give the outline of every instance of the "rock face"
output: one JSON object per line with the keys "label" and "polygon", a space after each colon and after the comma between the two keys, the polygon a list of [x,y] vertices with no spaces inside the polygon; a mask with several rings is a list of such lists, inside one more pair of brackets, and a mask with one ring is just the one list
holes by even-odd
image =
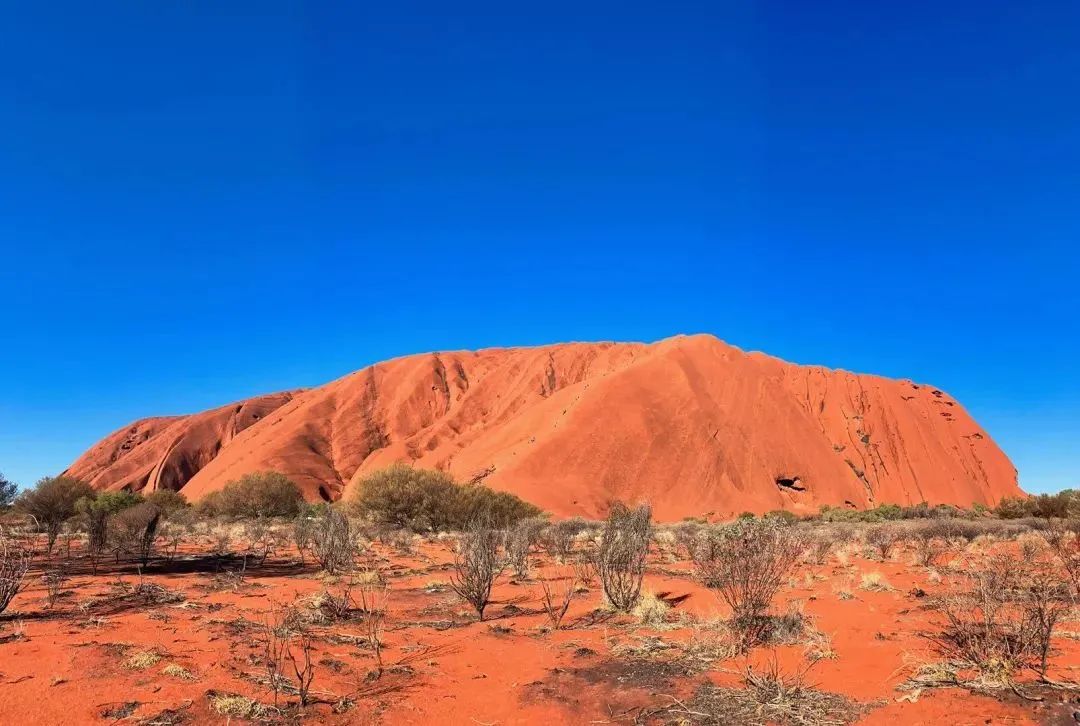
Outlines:
{"label": "rock face", "polygon": [[811,513],[824,504],[864,508],[883,503],[986,503],[1021,494],[1013,464],[952,397],[929,386],[788,363],[757,353],[747,353],[709,336],[682,336],[650,344],[597,343],[415,355],[380,363],[313,390],[264,396],[192,416],[144,419],[111,435],[80,458],[68,471],[102,489],[180,488],[192,501],[251,471],[278,470],[295,480],[310,500],[335,500],[347,495],[362,475],[398,460],[448,470],[458,478],[510,491],[556,515],[603,516],[611,500],[650,501],[660,520],[785,509]]}

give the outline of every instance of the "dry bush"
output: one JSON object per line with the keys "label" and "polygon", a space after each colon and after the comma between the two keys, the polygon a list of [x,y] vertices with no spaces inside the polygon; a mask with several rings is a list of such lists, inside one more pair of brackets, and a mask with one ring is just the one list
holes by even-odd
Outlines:
{"label": "dry bush", "polygon": [[824,530],[820,530],[814,532],[809,539],[808,546],[809,544],[808,555],[810,561],[817,565],[824,565],[833,551],[838,541],[834,533]]}
{"label": "dry bush", "polygon": [[771,626],[768,609],[790,571],[795,567],[804,546],[802,538],[794,528],[778,519],[741,519],[732,524],[711,530],[707,541],[695,554],[694,564],[699,577],[708,587],[716,589],[732,610],[734,627],[744,634],[746,646],[766,640]]}
{"label": "dry bush", "polygon": [[861,711],[858,705],[841,695],[821,691],[806,682],[806,675],[812,664],[805,669],[789,674],[782,673],[776,660],[775,656],[760,672],[747,665],[742,674],[742,688],[732,688],[710,684],[701,687],[687,705],[674,700],[672,704],[653,711],[651,715],[665,714],[675,718],[677,723],[707,724],[713,726],[736,724],[747,726],[774,724],[785,726],[820,726],[824,724],[840,725],[855,722]]}
{"label": "dry bush", "polygon": [[866,532],[865,539],[867,545],[874,549],[882,561],[887,561],[893,550],[903,539],[903,533],[896,525],[888,524],[881,524],[871,528]]}
{"label": "dry bush", "polygon": [[363,617],[362,622],[366,640],[373,653],[376,662],[378,675],[382,673],[383,667],[382,650],[383,646],[382,635],[385,620],[387,613],[390,594],[389,585],[378,571],[369,571],[362,574],[358,580],[358,604]]}
{"label": "dry bush", "polygon": [[271,609],[262,631],[264,665],[267,675],[267,684],[273,693],[276,707],[281,691],[291,691],[299,696],[301,708],[308,705],[315,674],[313,659],[313,642],[311,636],[302,627],[295,607],[278,609],[271,603]]}
{"label": "dry bush", "polygon": [[4,612],[17,593],[21,590],[25,575],[31,563],[31,552],[0,532],[0,613]]}
{"label": "dry bush", "polygon": [[552,558],[565,563],[573,554],[575,538],[589,527],[588,523],[579,517],[556,522],[546,527],[541,534],[541,541],[545,549]]}
{"label": "dry bush", "polygon": [[646,503],[632,510],[617,501],[612,507],[595,557],[596,569],[608,602],[617,610],[628,612],[637,604],[643,580],[651,533],[651,508]]}
{"label": "dry bush", "polygon": [[314,519],[305,513],[303,513],[296,518],[293,524],[293,540],[300,554],[301,565],[304,565],[305,552],[310,548],[315,524]]}
{"label": "dry bush", "polygon": [[573,600],[577,594],[578,588],[581,583],[579,568],[571,566],[572,567],[564,567],[562,572],[555,577],[541,580],[541,585],[543,596],[542,601],[552,629],[559,630]]}
{"label": "dry bush", "polygon": [[258,566],[262,566],[282,545],[285,540],[284,536],[272,526],[263,520],[254,520],[246,523],[244,527],[245,536],[248,542],[248,553],[255,559]]}
{"label": "dry bush", "polygon": [[545,523],[541,518],[529,518],[521,520],[506,531],[505,547],[508,561],[518,578],[524,578],[528,576],[529,565],[528,560],[530,552],[539,539]]}
{"label": "dry bush", "polygon": [[1072,590],[1074,597],[1080,598],[1080,536],[1066,525],[1059,523],[1052,529],[1042,534],[1052,550],[1061,563],[1069,577],[1072,585]]}
{"label": "dry bush", "polygon": [[347,516],[342,512],[326,504],[314,521],[311,533],[311,552],[324,571],[331,574],[351,569],[354,565],[358,547],[355,532]]}
{"label": "dry bush", "polygon": [[458,596],[473,606],[482,622],[485,609],[489,602],[493,584],[505,566],[505,561],[499,554],[500,533],[484,521],[476,521],[461,534],[454,552],[454,573],[450,579],[452,588]]}
{"label": "dry bush", "polygon": [[677,554],[681,556],[685,559],[691,559],[699,539],[706,526],[696,521],[683,521],[672,527],[671,530],[673,534]]}
{"label": "dry bush", "polygon": [[977,684],[984,687],[1015,686],[1013,679],[1018,670],[1031,667],[1045,677],[1054,628],[1070,605],[1069,589],[1063,585],[1050,560],[1046,558],[1027,559],[1011,553],[1002,553],[966,574],[966,587],[954,591],[935,601],[934,605],[945,617],[948,626],[936,640],[947,657],[979,672]]}
{"label": "dry bush", "polygon": [[948,548],[950,534],[952,530],[948,522],[940,521],[930,521],[911,530],[915,541],[915,554],[917,564],[927,567],[933,567]]}
{"label": "dry bush", "polygon": [[133,554],[144,567],[151,557],[158,527],[161,520],[161,512],[155,505],[145,502],[127,508],[110,515],[107,520],[107,541],[114,553],[117,561],[125,554]]}
{"label": "dry bush", "polygon": [[41,578],[46,586],[46,601],[47,607],[51,609],[59,598],[68,579],[67,574],[63,567],[56,567],[47,571]]}

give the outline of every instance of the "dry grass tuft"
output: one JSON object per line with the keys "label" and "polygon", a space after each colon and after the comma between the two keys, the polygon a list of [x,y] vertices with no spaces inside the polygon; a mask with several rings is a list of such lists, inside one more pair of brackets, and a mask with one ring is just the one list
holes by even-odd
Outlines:
{"label": "dry grass tuft", "polygon": [[151,650],[141,651],[130,656],[124,661],[124,667],[133,670],[144,670],[153,666],[160,662],[162,658],[159,654]]}

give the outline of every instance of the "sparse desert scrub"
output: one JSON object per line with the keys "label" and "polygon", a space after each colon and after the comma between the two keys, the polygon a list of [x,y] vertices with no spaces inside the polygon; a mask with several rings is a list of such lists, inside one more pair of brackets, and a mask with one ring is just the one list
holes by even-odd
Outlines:
{"label": "sparse desert scrub", "polygon": [[685,704],[670,697],[671,704],[649,711],[654,715],[665,715],[679,723],[724,724],[738,724],[748,726],[764,726],[768,724],[781,724],[785,726],[806,726],[822,724],[844,724],[854,722],[862,710],[858,705],[844,696],[819,690],[807,682],[806,677],[813,661],[804,669],[784,674],[774,656],[763,668],[756,670],[751,666],[746,666],[741,673],[741,689],[708,684],[700,687],[692,699]]}
{"label": "sparse desert scrub", "polygon": [[298,694],[301,708],[308,705],[316,671],[313,659],[314,643],[309,633],[304,629],[302,621],[294,607],[280,609],[271,603],[271,609],[262,629],[264,664],[267,675],[267,685],[273,694],[276,707],[281,691],[287,690]]}
{"label": "sparse desert scrub", "polygon": [[947,523],[938,521],[930,521],[913,529],[912,533],[915,543],[915,562],[925,567],[931,567],[937,564],[939,560],[948,548],[950,528]]}
{"label": "sparse desert scrub", "polygon": [[734,624],[744,635],[748,646],[767,638],[769,626],[768,609],[789,573],[795,566],[804,546],[802,539],[792,527],[776,519],[741,519],[732,524],[714,529],[709,534],[708,543],[699,548],[695,557],[695,567],[699,578],[706,586],[716,589],[732,611]]}
{"label": "sparse desert scrub", "polygon": [[871,527],[866,533],[865,541],[876,553],[882,561],[888,561],[895,547],[902,542],[904,537],[901,529],[894,524],[882,524]]}
{"label": "sparse desert scrub", "polygon": [[1080,536],[1063,524],[1059,524],[1053,529],[1048,531],[1043,535],[1055,555],[1061,563],[1070,580],[1074,597],[1080,598]]}
{"label": "sparse desert scrub", "polygon": [[145,568],[152,554],[158,527],[161,520],[161,511],[153,504],[144,502],[122,510],[111,516],[109,522],[113,529],[110,535],[117,545],[118,553],[127,552],[134,554]]}
{"label": "sparse desert scrub", "polygon": [[351,569],[354,565],[357,552],[356,532],[345,513],[329,505],[322,505],[313,523],[310,535],[310,548],[313,556],[325,572],[332,574]]}
{"label": "sparse desert scrub", "polygon": [[454,573],[451,577],[451,586],[455,593],[473,607],[477,612],[479,620],[483,621],[484,611],[490,601],[491,592],[494,582],[505,567],[505,560],[499,553],[499,533],[484,521],[476,521],[461,535],[454,553]]}
{"label": "sparse desert scrub", "polygon": [[547,526],[541,533],[541,543],[551,557],[560,562],[565,562],[573,555],[575,538],[589,527],[585,520],[578,518],[557,521]]}
{"label": "sparse desert scrub", "polygon": [[608,602],[616,610],[630,612],[637,603],[643,581],[651,533],[651,508],[647,505],[641,505],[632,510],[621,503],[615,503],[612,507],[595,558],[596,570]]}
{"label": "sparse desert scrub", "polygon": [[945,617],[946,627],[936,640],[945,656],[978,673],[975,684],[981,687],[1015,687],[1015,676],[1020,669],[1031,668],[1045,677],[1055,627],[1070,606],[1069,594],[1048,558],[1027,559],[1012,553],[1000,553],[967,572],[962,586],[937,599],[933,605]]}
{"label": "sparse desert scrub", "polygon": [[529,571],[529,555],[532,549],[538,542],[545,523],[542,519],[534,517],[520,520],[506,531],[506,541],[505,548],[508,560],[517,578],[527,578]]}
{"label": "sparse desert scrub", "polygon": [[14,597],[21,590],[26,573],[31,563],[31,552],[26,549],[0,531],[0,614],[5,611]]}
{"label": "sparse desert scrub", "polygon": [[542,579],[540,583],[542,592],[542,603],[552,629],[559,630],[570,606],[577,594],[581,579],[580,571],[578,567],[564,565],[552,578]]}
{"label": "sparse desert scrub", "polygon": [[807,555],[808,560],[817,565],[825,565],[837,544],[837,539],[834,533],[824,529],[818,529],[810,535],[807,542],[808,546]]}

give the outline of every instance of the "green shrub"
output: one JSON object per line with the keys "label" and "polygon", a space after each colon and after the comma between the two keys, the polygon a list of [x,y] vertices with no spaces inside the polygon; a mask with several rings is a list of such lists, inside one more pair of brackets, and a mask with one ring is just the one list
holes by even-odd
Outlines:
{"label": "green shrub", "polygon": [[300,512],[304,502],[299,488],[283,474],[271,471],[246,474],[240,480],[227,483],[222,489],[207,495],[199,503],[199,511],[208,516],[216,516],[246,518],[275,517],[294,517]]}
{"label": "green shrub", "polygon": [[995,515],[1004,519],[1018,519],[1027,517],[1048,518],[1071,518],[1080,516],[1080,492],[1071,489],[1067,489],[1055,494],[1044,494],[1023,498],[1004,497],[993,510]]}
{"label": "green shrub", "polygon": [[123,490],[121,491],[100,493],[94,499],[84,498],[78,504],[77,509],[83,511],[89,508],[109,514],[115,513],[144,502],[143,497],[138,494]]}
{"label": "green shrub", "polygon": [[190,504],[182,493],[168,489],[160,489],[152,492],[146,497],[146,501],[155,505],[165,516],[190,508]]}
{"label": "green shrub", "polygon": [[541,513],[538,508],[509,493],[493,490],[481,485],[459,485],[446,472],[416,468],[405,464],[397,464],[370,474],[359,481],[352,504],[357,513],[381,524],[418,531],[440,531],[464,528],[472,522],[482,520],[495,527],[504,528],[522,519],[537,516]]}

